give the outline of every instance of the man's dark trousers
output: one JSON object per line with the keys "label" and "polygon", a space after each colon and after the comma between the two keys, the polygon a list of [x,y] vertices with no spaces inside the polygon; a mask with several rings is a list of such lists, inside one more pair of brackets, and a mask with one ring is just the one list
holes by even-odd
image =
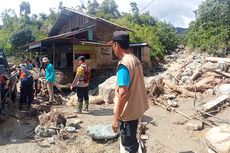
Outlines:
{"label": "man's dark trousers", "polygon": [[135,153],[137,152],[139,147],[139,142],[138,144],[136,136],[137,132],[138,120],[133,120],[131,121],[119,121],[120,131],[121,142],[123,146],[124,146],[126,151],[129,151],[129,153]]}

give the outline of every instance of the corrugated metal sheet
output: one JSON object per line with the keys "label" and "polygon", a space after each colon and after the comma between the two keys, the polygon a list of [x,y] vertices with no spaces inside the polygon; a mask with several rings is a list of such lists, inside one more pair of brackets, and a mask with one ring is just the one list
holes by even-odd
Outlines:
{"label": "corrugated metal sheet", "polygon": [[132,31],[132,30],[126,28],[116,24],[108,21],[101,18],[93,17],[85,14],[68,8],[64,8],[59,15],[57,19],[49,33],[48,36],[52,36],[56,35],[67,20],[69,20],[69,18],[71,18],[74,14],[78,14],[92,19],[98,21],[106,23],[120,28],[125,30]]}

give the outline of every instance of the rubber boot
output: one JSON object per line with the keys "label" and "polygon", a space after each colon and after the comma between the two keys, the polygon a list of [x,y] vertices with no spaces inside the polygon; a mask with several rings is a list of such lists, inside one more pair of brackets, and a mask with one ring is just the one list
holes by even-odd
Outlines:
{"label": "rubber boot", "polygon": [[85,101],[84,108],[83,110],[86,111],[88,111],[89,103],[89,101]]}
{"label": "rubber boot", "polygon": [[78,102],[77,107],[76,113],[82,113],[83,102]]}

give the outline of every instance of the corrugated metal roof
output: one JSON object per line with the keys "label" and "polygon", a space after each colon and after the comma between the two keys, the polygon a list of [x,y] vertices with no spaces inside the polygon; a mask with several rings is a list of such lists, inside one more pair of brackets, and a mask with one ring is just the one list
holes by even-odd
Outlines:
{"label": "corrugated metal roof", "polygon": [[133,43],[128,46],[133,47],[138,47],[141,46],[139,47],[144,46],[149,46],[148,43]]}
{"label": "corrugated metal roof", "polygon": [[68,20],[69,20],[70,17],[75,14],[78,14],[92,19],[95,20],[107,23],[108,24],[110,24],[121,28],[124,29],[131,31],[133,30],[126,28],[119,25],[103,19],[101,18],[90,16],[86,14],[79,12],[78,11],[67,8],[64,8],[59,15],[56,21],[53,26],[48,35],[50,36],[54,36],[57,32],[58,33],[63,24]]}

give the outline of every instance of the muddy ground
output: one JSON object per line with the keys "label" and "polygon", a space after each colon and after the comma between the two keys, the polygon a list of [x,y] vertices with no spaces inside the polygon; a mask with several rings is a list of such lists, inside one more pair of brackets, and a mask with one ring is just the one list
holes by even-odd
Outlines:
{"label": "muddy ground", "polygon": [[[42,153],[63,152],[106,153],[119,153],[119,140],[100,142],[93,141],[87,134],[86,128],[90,125],[101,123],[112,123],[113,115],[113,105],[90,105],[90,113],[80,114],[78,116],[83,122],[80,128],[76,134],[76,140],[68,142],[62,142],[55,145],[50,145],[46,139],[35,141],[33,132],[31,133],[38,124],[37,119],[24,116],[20,119],[13,117],[6,121],[0,124],[0,147],[1,153]],[[209,127],[205,125],[205,129],[201,131],[191,131],[187,130],[184,124],[187,122],[187,118],[173,112],[168,112],[160,107],[152,105],[142,120],[148,122],[148,129],[146,134],[149,138],[145,143],[146,148],[144,152],[153,153],[206,153],[207,151],[204,136]],[[192,116],[194,110],[192,97],[189,99],[182,99],[180,100],[178,109]],[[73,114],[75,107],[59,106],[52,107],[60,110],[66,115]],[[228,108],[217,114],[218,117],[227,119],[229,115],[230,109]]]}
{"label": "muddy ground", "polygon": [[[29,117],[29,114],[25,112],[18,112],[17,117],[12,117],[7,121],[0,123],[0,152],[3,153],[119,153],[119,139],[111,141],[106,141],[94,142],[87,134],[87,127],[91,125],[102,123],[112,123],[113,119],[113,104],[105,105],[100,105],[90,104],[90,111],[87,113],[79,114],[78,116],[83,122],[80,129],[75,134],[74,132],[75,139],[66,141],[61,141],[51,145],[47,141],[47,139],[37,139],[35,140],[33,131],[38,124],[38,121],[36,117]],[[145,147],[144,152],[151,153],[207,153],[207,148],[205,138],[205,134],[211,128],[206,125],[204,129],[200,131],[191,131],[186,128],[185,124],[187,123],[188,119],[174,112],[169,112],[159,106],[153,105],[150,101],[150,109],[145,114],[143,121],[148,123],[146,134],[148,138],[145,142]],[[203,96],[202,98],[196,100],[196,105],[194,108],[194,98],[177,98],[179,106],[177,109],[182,112],[193,117],[196,107],[213,99],[215,97],[209,96]],[[57,109],[64,113],[65,117],[74,113],[76,107],[60,106],[52,106],[51,109]],[[230,109],[229,107],[216,114],[216,116],[222,119],[229,119]],[[168,64],[167,69],[175,70],[184,63],[175,62],[177,63]],[[33,108],[37,106],[37,104],[33,104]],[[215,117],[210,119],[216,121]]]}

